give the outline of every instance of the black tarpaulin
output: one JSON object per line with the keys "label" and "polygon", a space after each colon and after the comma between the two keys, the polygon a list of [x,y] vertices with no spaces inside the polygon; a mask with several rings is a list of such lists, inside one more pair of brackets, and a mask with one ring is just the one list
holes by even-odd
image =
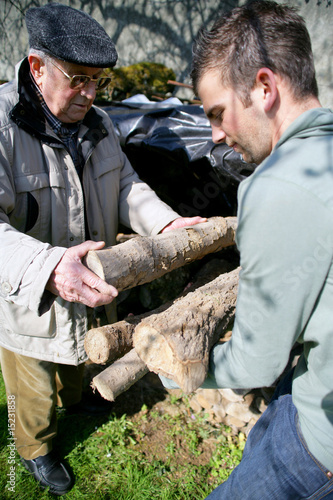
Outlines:
{"label": "black tarpaulin", "polygon": [[216,215],[227,216],[236,214],[237,204],[237,189],[240,181],[252,173],[256,165],[244,163],[241,156],[225,144],[215,145],[212,140],[210,124],[201,106],[197,105],[186,105],[175,103],[172,99],[160,103],[148,102],[120,102],[103,108],[109,115],[113,123],[123,149],[140,177],[150,185],[163,200],[184,216],[202,215],[208,217]]}

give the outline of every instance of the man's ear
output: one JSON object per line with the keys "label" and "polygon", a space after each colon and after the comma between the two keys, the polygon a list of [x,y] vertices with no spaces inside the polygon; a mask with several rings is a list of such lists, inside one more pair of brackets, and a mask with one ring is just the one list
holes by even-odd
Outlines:
{"label": "man's ear", "polygon": [[257,72],[256,79],[256,86],[260,93],[260,97],[262,101],[265,111],[268,112],[272,109],[278,98],[278,92],[277,85],[276,76],[270,69],[266,68],[262,68]]}
{"label": "man's ear", "polygon": [[40,85],[42,77],[45,72],[45,64],[42,59],[38,56],[31,53],[28,57],[29,64],[30,66],[30,70],[38,86],[39,85]]}

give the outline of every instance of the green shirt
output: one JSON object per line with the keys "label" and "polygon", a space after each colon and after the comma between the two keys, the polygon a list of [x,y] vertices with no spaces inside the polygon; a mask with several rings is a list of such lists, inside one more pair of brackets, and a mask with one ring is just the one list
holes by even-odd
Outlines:
{"label": "green shirt", "polygon": [[208,388],[252,388],[272,385],[285,369],[291,349],[296,341],[304,344],[304,352],[297,365],[293,382],[293,401],[298,410],[302,432],[313,455],[333,472],[333,211],[333,114],[329,109],[318,108],[306,112],[296,119],[285,132],[268,158],[240,185],[238,193],[238,226],[236,242],[241,256],[241,268],[235,322],[231,339],[228,343],[216,346],[212,351],[209,376],[202,387]]}

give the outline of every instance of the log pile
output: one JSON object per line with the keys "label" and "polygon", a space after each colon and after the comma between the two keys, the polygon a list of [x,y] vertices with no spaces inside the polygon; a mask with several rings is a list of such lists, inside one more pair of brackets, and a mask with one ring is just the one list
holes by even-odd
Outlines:
{"label": "log pile", "polygon": [[[174,380],[186,394],[191,393],[201,385],[207,374],[210,350],[229,330],[234,316],[237,293],[239,268],[232,269],[229,263],[216,259],[209,262],[208,268],[204,269],[197,279],[183,294],[173,301],[145,314],[128,318],[115,324],[90,330],[86,336],[85,347],[90,360],[96,363],[112,364],[93,378],[92,384],[104,398],[112,401],[149,371],[166,376]],[[164,274],[213,252],[234,244],[236,218],[213,217],[208,222],[191,227],[174,230],[151,238],[137,237],[111,248],[88,254],[86,265],[97,274],[120,290],[124,290],[142,283],[146,283]]]}

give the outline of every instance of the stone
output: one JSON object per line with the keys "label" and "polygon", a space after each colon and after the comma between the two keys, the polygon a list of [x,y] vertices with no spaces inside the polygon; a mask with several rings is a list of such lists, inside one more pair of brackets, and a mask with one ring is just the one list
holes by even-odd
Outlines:
{"label": "stone", "polygon": [[227,414],[228,415],[232,416],[246,423],[250,421],[256,414],[246,405],[242,404],[239,402],[234,402],[227,405],[226,404],[225,410]]}
{"label": "stone", "polygon": [[240,419],[230,415],[226,415],[226,416],[223,420],[223,424],[224,424],[233,428],[240,429],[244,427],[245,426],[245,422],[241,420]]}
{"label": "stone", "polygon": [[196,396],[198,400],[199,401],[204,400],[211,406],[220,404],[222,400],[221,396],[218,390],[208,389],[198,389],[196,392]]}
{"label": "stone", "polygon": [[196,397],[194,397],[190,399],[189,404],[194,413],[199,413],[202,409],[203,408],[199,402],[198,401]]}
{"label": "stone", "polygon": [[231,402],[235,402],[244,401],[244,400],[243,396],[250,391],[246,390],[241,390],[223,389],[219,389],[219,392],[223,399],[226,399]]}
{"label": "stone", "polygon": [[225,416],[226,416],[226,412],[225,409],[222,404],[218,404],[220,405],[213,405],[213,406],[211,410],[214,414],[215,415],[215,419],[218,423],[222,423]]}
{"label": "stone", "polygon": [[212,402],[208,401],[202,394],[197,394],[196,397],[197,402],[201,405],[201,407],[207,410],[209,410],[212,406]]}

